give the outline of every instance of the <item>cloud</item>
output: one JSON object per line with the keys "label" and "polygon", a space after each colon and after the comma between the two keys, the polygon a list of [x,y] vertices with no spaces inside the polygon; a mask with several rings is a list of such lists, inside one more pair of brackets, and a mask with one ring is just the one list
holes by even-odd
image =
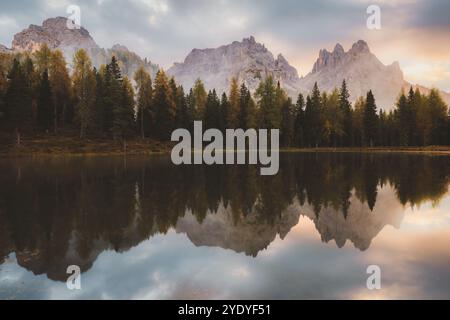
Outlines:
{"label": "cloud", "polygon": [[[373,1],[348,0],[338,1],[325,0],[309,1],[287,0],[279,1],[257,0],[126,0],[122,1],[100,0],[57,1],[53,0],[26,0],[19,2],[10,1],[2,3],[2,18],[0,22],[9,26],[0,28],[0,43],[10,45],[13,34],[33,23],[38,25],[46,18],[59,15],[66,16],[67,5],[73,2],[80,6],[82,11],[82,23],[102,47],[108,47],[120,43],[166,68],[177,62],[183,61],[186,55],[194,48],[215,47],[253,35],[276,54],[281,53],[297,68],[301,75],[309,72],[321,48],[333,48],[337,41],[347,47],[359,39],[365,39],[373,51],[387,65],[398,59],[402,67],[412,68],[413,64],[424,63],[435,65],[450,61],[450,44],[447,40],[450,27],[450,2],[443,0],[417,0],[375,1],[381,7],[382,21],[382,30],[371,31],[366,28],[367,8]],[[428,74],[428,84],[446,88],[450,87],[450,80],[432,80]]]}

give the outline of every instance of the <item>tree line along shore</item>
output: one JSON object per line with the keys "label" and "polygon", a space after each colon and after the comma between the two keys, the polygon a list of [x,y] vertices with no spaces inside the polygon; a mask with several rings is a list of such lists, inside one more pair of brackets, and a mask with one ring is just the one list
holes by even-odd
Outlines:
{"label": "tree line along shore", "polygon": [[212,128],[221,130],[243,128],[280,129],[280,144],[283,150],[368,151],[387,150],[431,152],[448,152],[450,143],[450,119],[448,107],[440,97],[438,90],[432,90],[425,96],[418,89],[400,93],[393,110],[388,112],[377,108],[376,99],[371,90],[352,105],[345,80],[341,87],[329,92],[321,91],[316,83],[308,95],[299,94],[294,102],[282,88],[281,84],[271,77],[262,80],[253,95],[245,84],[234,77],[231,81],[229,92],[219,93],[214,90],[207,91],[200,78],[190,89],[184,88],[161,69],[153,79],[143,65],[135,72],[132,80],[122,75],[120,62],[113,56],[111,62],[96,69],[85,50],[80,50],[75,53],[70,72],[61,50],[49,50],[44,44],[36,53],[0,54],[0,154],[124,153],[147,153],[169,151],[172,144],[170,140],[171,134],[177,127],[192,130],[194,121],[202,121],[204,130]]}

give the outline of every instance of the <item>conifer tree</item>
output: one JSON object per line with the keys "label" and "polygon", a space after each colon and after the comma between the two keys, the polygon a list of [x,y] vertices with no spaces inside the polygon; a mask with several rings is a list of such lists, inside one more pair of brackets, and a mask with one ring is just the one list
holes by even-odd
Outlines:
{"label": "conifer tree", "polygon": [[189,130],[192,134],[193,132],[193,125],[192,121],[195,120],[195,116],[196,112],[195,113],[196,104],[196,100],[193,91],[192,87],[189,91],[189,93],[186,97],[187,111],[189,119],[191,119],[191,121],[189,124]]}
{"label": "conifer tree", "polygon": [[74,93],[76,100],[76,114],[80,127],[80,138],[84,138],[87,130],[93,123],[94,111],[96,99],[96,80],[95,75],[92,69],[92,63],[86,51],[81,49],[76,52],[74,59],[73,81]]}
{"label": "conifer tree", "polygon": [[304,127],[304,122],[305,102],[303,94],[299,94],[295,108],[294,115],[295,119],[294,128],[294,142],[295,146],[299,147],[303,147],[305,146]]}
{"label": "conifer tree", "polygon": [[231,81],[229,95],[229,109],[227,113],[227,128],[230,129],[235,129],[239,127],[239,121],[240,99],[240,95],[238,82],[237,78],[233,77]]}
{"label": "conifer tree", "polygon": [[48,46],[48,45],[44,43],[40,47],[34,54],[36,68],[36,72],[38,73],[40,77],[44,72],[49,70],[52,63],[52,52]]}
{"label": "conifer tree", "polygon": [[151,79],[150,75],[142,66],[135,72],[134,79],[136,83],[137,95],[137,122],[141,137],[145,138],[150,131],[151,121],[151,104],[153,91]]}
{"label": "conifer tree", "polygon": [[339,93],[339,107],[342,114],[342,127],[343,133],[341,145],[348,147],[351,145],[352,129],[352,111],[351,104],[349,100],[350,95],[348,91],[346,82],[344,79]]}
{"label": "conifer tree", "polygon": [[193,117],[189,110],[188,99],[184,92],[183,86],[178,86],[176,89],[175,99],[176,107],[176,112],[175,127],[177,128],[190,129],[193,124]]}
{"label": "conifer tree", "polygon": [[323,125],[322,107],[320,90],[319,89],[317,83],[315,83],[312,91],[311,96],[308,96],[305,110],[305,127],[308,145],[312,147],[318,147],[320,143],[322,134],[324,130]]}
{"label": "conifer tree", "polygon": [[154,130],[155,137],[164,141],[170,140],[171,133],[174,127],[176,112],[176,106],[167,77],[164,71],[160,70],[157,74],[154,83],[154,88],[152,100],[152,107],[154,110],[155,119]]}
{"label": "conifer tree", "polygon": [[366,101],[364,97],[359,97],[355,103],[354,108],[353,116],[352,117],[352,129],[353,127],[352,136],[352,145],[355,146],[361,147],[363,145],[364,137],[364,113],[365,109]]}
{"label": "conifer tree", "polygon": [[126,150],[126,142],[127,138],[131,136],[135,130],[134,103],[134,91],[131,83],[127,77],[122,79],[121,86],[121,95],[119,103],[115,104],[113,111],[113,125],[112,129],[115,138],[120,138],[124,143],[124,147]]}
{"label": "conifer tree", "polygon": [[399,142],[401,146],[409,146],[409,135],[410,117],[410,113],[408,109],[408,104],[406,96],[402,93],[399,98],[396,105],[397,125],[399,133]]}
{"label": "conifer tree", "polygon": [[240,89],[239,98],[239,112],[238,116],[239,122],[238,121],[239,127],[245,130],[252,128],[256,128],[257,125],[256,120],[256,105],[254,101],[250,92],[243,82]]}
{"label": "conifer tree", "polygon": [[63,126],[68,123],[72,123],[73,113],[73,107],[71,101],[71,86],[69,74],[63,54],[59,49],[51,53],[51,56],[49,73],[49,77],[52,90],[52,95],[54,110],[54,117],[53,124],[55,133],[59,126]]}
{"label": "conifer tree", "polygon": [[418,110],[419,106],[418,105],[419,101],[416,100],[416,95],[411,85],[408,95],[407,101],[409,114],[408,115],[409,120],[408,129],[408,141],[410,146],[417,146],[418,142],[418,129],[417,118]]}
{"label": "conifer tree", "polygon": [[337,147],[343,139],[344,133],[344,112],[341,108],[340,103],[340,94],[338,90],[334,89],[330,94],[322,93],[322,106],[324,122],[324,135],[323,135],[326,145],[329,146]]}
{"label": "conifer tree", "polygon": [[1,53],[0,56],[0,126],[5,124],[5,104],[4,100],[7,87],[7,74],[6,70],[4,66],[4,57]]}
{"label": "conifer tree", "polygon": [[436,89],[432,89],[428,97],[428,102],[430,114],[432,120],[431,135],[431,143],[434,145],[445,145],[447,136],[446,133],[447,129],[448,107],[444,102]]}
{"label": "conifer tree", "polygon": [[374,96],[371,89],[367,94],[364,112],[364,133],[365,145],[372,147],[376,144],[378,118],[377,117],[377,109]]}
{"label": "conifer tree", "polygon": [[293,107],[291,98],[287,98],[283,104],[281,110],[282,118],[280,131],[281,135],[281,140],[280,142],[282,146],[287,147],[291,146],[294,134],[294,119],[292,111]]}
{"label": "conifer tree", "polygon": [[231,107],[227,96],[225,92],[222,94],[220,108],[221,119],[220,124],[220,129],[221,129],[224,134],[225,132],[225,130],[228,129],[228,117]]}
{"label": "conifer tree", "polygon": [[197,79],[194,85],[193,89],[193,93],[195,101],[195,120],[199,120],[203,119],[206,104],[207,94],[203,82],[199,79]]}
{"label": "conifer tree", "polygon": [[52,91],[47,70],[45,70],[42,75],[39,88],[39,92],[37,108],[37,120],[39,127],[46,131],[50,130],[54,125],[54,112],[55,112],[53,104],[53,98]]}
{"label": "conifer tree", "polygon": [[6,119],[14,130],[16,135],[16,142],[19,147],[21,143],[21,133],[26,125],[31,122],[31,106],[32,100],[30,82],[28,82],[26,74],[22,66],[17,59],[14,59],[11,69],[8,74],[7,79],[7,87],[5,95],[5,117]]}
{"label": "conifer tree", "polygon": [[257,102],[260,113],[260,127],[264,129],[279,129],[281,124],[281,107],[280,103],[282,95],[281,92],[274,83],[273,78],[270,76],[260,83],[257,89],[255,94],[257,98]]}
{"label": "conifer tree", "polygon": [[207,98],[204,114],[204,123],[205,129],[218,129],[220,125],[220,102],[217,95],[215,90],[211,91],[209,91]]}

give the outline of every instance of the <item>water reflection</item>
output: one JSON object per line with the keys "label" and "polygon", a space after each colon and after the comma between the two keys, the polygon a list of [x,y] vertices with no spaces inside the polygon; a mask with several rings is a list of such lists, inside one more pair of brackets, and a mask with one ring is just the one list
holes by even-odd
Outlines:
{"label": "water reflection", "polygon": [[[168,157],[136,158],[107,158],[0,161],[0,266],[14,253],[17,264],[36,275],[44,275],[53,280],[65,282],[67,265],[79,265],[84,273],[91,269],[99,255],[107,250],[124,253],[148,239],[173,232],[184,234],[195,246],[218,247],[256,258],[278,238],[283,239],[291,232],[302,232],[302,221],[309,221],[319,233],[323,243],[332,241],[340,248],[348,242],[361,251],[367,251],[373,240],[386,225],[400,226],[405,214],[404,207],[416,207],[426,202],[438,204],[448,191],[450,172],[449,158],[444,156],[361,154],[344,153],[340,154],[284,154],[281,160],[279,175],[271,177],[260,177],[258,168],[250,166],[172,166]],[[246,273],[244,269],[236,272]]]}

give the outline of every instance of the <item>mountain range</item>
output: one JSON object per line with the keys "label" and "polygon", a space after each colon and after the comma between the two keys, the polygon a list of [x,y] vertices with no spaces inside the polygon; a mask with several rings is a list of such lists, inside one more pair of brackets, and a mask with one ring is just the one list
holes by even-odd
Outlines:
{"label": "mountain range", "polygon": [[[297,71],[281,53],[275,58],[271,51],[252,36],[248,38],[215,48],[203,49],[193,49],[182,63],[176,63],[166,71],[187,89],[192,87],[196,79],[200,78],[208,89],[216,89],[219,93],[228,91],[230,80],[235,77],[254,92],[261,80],[268,76],[273,76],[294,100],[299,93],[307,94],[316,82],[321,90],[330,91],[341,86],[342,81],[346,79],[352,103],[372,89],[377,100],[377,106],[387,111],[392,109],[401,90],[407,91],[410,87],[419,88],[421,92],[427,94],[431,89],[406,81],[397,61],[386,66],[373,54],[365,41],[359,39],[347,52],[338,42],[332,51],[321,49],[310,73],[300,78]],[[39,49],[41,44],[46,43],[50,48],[62,50],[68,62],[72,61],[72,57],[76,50],[83,48],[89,53],[96,67],[106,63],[115,55],[118,60],[123,72],[131,78],[135,70],[142,64],[154,76],[159,68],[159,66],[141,57],[124,46],[116,45],[109,49],[100,48],[87,30],[82,27],[72,29],[67,27],[67,18],[59,17],[45,20],[41,26],[32,25],[14,36],[11,49],[0,44],[0,52],[17,52],[26,51],[33,52]],[[450,105],[450,93],[440,91],[444,101]]]}
{"label": "mountain range", "polygon": [[49,18],[43,22],[42,26],[32,25],[14,36],[11,49],[4,46],[0,45],[0,52],[34,52],[39,49],[41,45],[45,43],[50,49],[60,49],[63,53],[70,67],[75,52],[79,49],[85,49],[89,54],[95,67],[99,68],[102,64],[106,64],[111,60],[112,56],[116,56],[123,73],[127,75],[131,78],[136,70],[142,65],[154,76],[158,70],[159,66],[141,57],[124,46],[117,44],[108,49],[100,48],[91,36],[88,30],[82,27],[72,28],[68,28],[68,19],[63,17]]}

